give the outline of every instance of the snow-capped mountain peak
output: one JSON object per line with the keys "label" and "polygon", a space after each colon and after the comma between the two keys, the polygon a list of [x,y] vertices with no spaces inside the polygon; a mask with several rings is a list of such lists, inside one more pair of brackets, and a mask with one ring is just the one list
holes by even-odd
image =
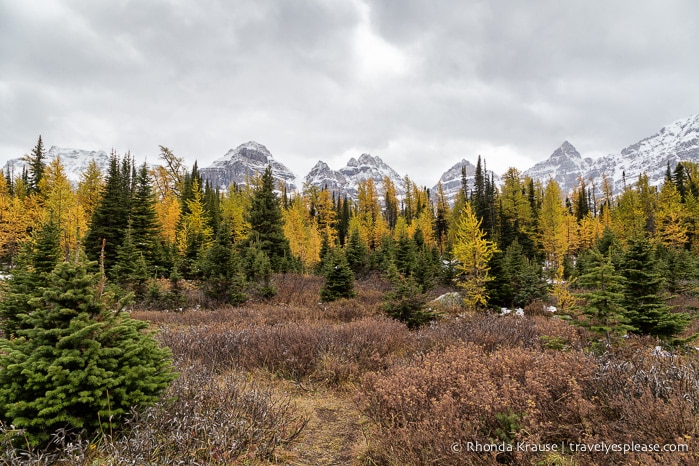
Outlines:
{"label": "snow-capped mountain peak", "polygon": [[270,151],[263,145],[252,141],[240,145],[234,149],[230,149],[224,156],[214,161],[211,166],[200,169],[201,176],[215,187],[226,189],[233,183],[244,185],[248,183],[250,179],[264,172],[269,165],[272,169],[272,173],[276,181],[284,183],[289,191],[296,191],[296,176],[283,164],[275,160]]}
{"label": "snow-capped mountain peak", "polygon": [[583,158],[574,146],[569,141],[565,141],[544,161],[538,163],[531,168],[525,171],[523,175],[539,180],[545,183],[550,178],[554,179],[560,186],[563,192],[568,193],[577,186],[579,178],[589,171],[593,164],[593,159],[589,158]]}
{"label": "snow-capped mountain peak", "polygon": [[374,181],[377,190],[381,195],[384,178],[388,177],[394,184],[398,195],[403,194],[403,178],[379,157],[364,153],[359,158],[351,157],[345,167],[333,171],[325,162],[319,161],[305,177],[304,185],[315,186],[329,190],[337,195],[356,199],[360,182],[370,179]]}
{"label": "snow-capped mountain peak", "polygon": [[668,165],[673,168],[680,162],[684,161],[699,162],[699,114],[673,122],[664,126],[656,133],[622,149],[620,153],[608,155],[596,160],[586,176],[590,179],[600,179],[604,175],[613,180],[615,192],[620,192],[625,184],[632,184],[636,182],[639,176],[644,173],[648,175],[650,184],[657,186],[662,184]]}
{"label": "snow-capped mountain peak", "polygon": [[[104,175],[106,174],[109,167],[110,156],[104,150],[89,150],[69,148],[64,148],[53,146],[46,152],[46,157],[45,162],[48,163],[59,156],[67,178],[75,185],[80,181],[80,176],[87,168],[91,160],[94,160]],[[10,177],[13,178],[21,176],[23,169],[27,167],[27,164],[23,158],[16,158],[7,161],[2,169],[4,173],[9,173]]]}
{"label": "snow-capped mountain peak", "polygon": [[[431,189],[431,193],[434,198],[438,193],[440,182],[447,201],[448,203],[453,204],[457,194],[462,188],[463,175],[465,172],[467,187],[471,190],[474,186],[475,180],[476,166],[466,159],[462,159],[445,172],[441,177],[438,183]],[[487,175],[492,178],[498,187],[500,183],[500,177],[492,171],[486,171]]]}

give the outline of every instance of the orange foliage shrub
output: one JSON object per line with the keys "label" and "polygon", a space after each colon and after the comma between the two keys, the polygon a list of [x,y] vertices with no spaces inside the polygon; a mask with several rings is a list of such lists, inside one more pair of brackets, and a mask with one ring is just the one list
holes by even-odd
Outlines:
{"label": "orange foliage shrub", "polygon": [[[368,455],[376,464],[495,464],[502,462],[513,464],[559,464],[567,458],[577,464],[695,464],[699,458],[698,424],[699,374],[697,362],[674,356],[638,351],[623,359],[614,354],[597,360],[579,351],[566,352],[508,347],[490,351],[470,343],[460,343],[393,369],[384,374],[372,373],[365,376],[360,400],[366,413],[380,425]],[[577,444],[686,444],[690,451],[683,453],[564,452],[517,451],[517,445],[562,445]],[[480,445],[507,444],[514,446],[512,452],[467,452],[468,441]]]}
{"label": "orange foliage shrub", "polygon": [[[430,462],[442,464],[489,464],[496,458],[489,453],[455,455],[451,448],[454,443],[478,442],[488,444],[514,440],[544,442],[554,442],[577,437],[591,407],[583,398],[581,382],[595,370],[589,359],[578,353],[545,352],[507,348],[487,354],[482,347],[471,344],[457,344],[441,352],[433,352],[420,361],[392,370],[387,375],[369,374],[364,379],[362,400],[366,411],[382,428],[374,453],[379,461],[403,464],[426,464]],[[516,457],[520,461],[529,459],[529,453]]]}

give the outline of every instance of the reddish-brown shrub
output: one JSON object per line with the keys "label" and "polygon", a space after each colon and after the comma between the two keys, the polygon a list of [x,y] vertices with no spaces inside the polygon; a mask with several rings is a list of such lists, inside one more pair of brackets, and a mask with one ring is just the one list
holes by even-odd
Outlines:
{"label": "reddish-brown shrub", "polygon": [[[580,438],[590,406],[582,397],[581,382],[595,369],[589,359],[576,352],[567,353],[534,351],[508,348],[488,353],[478,346],[471,344],[457,344],[441,352],[435,352],[412,364],[396,368],[385,375],[369,374],[365,377],[362,399],[366,411],[381,427],[375,452],[377,460],[403,464],[476,464],[493,462],[494,456],[463,452],[456,454],[451,450],[453,444],[466,445],[467,441],[485,444],[518,441],[555,443],[563,440]],[[513,458],[522,461],[531,459],[531,453],[517,454]]]}
{"label": "reddish-brown shrub", "polygon": [[478,345],[487,351],[494,351],[500,348],[512,348],[516,347],[538,349],[579,349],[584,346],[586,339],[586,333],[583,329],[571,325],[563,320],[540,317],[499,316],[490,314],[476,314],[470,316],[450,317],[434,323],[429,327],[419,331],[419,337],[424,349],[429,349],[433,347],[444,348],[455,342],[470,342]]}
{"label": "reddish-brown shrub", "polygon": [[405,354],[415,346],[415,338],[404,325],[385,317],[369,317],[355,322],[330,324],[326,322],[290,322],[271,325],[211,325],[177,328],[164,328],[159,337],[163,343],[171,349],[176,359],[195,362],[222,372],[235,367],[246,369],[265,368],[282,376],[298,380],[309,378],[333,384],[356,381],[363,372],[378,370],[388,367],[392,356]]}
{"label": "reddish-brown shrub", "polygon": [[[368,458],[380,464],[495,464],[503,461],[518,464],[571,460],[578,464],[695,464],[699,458],[699,428],[698,424],[699,374],[696,361],[649,350],[636,352],[625,360],[613,354],[597,359],[577,351],[562,352],[506,347],[491,351],[470,343],[460,343],[393,369],[383,374],[372,373],[365,376],[360,399],[365,411],[379,425]],[[535,445],[568,444],[687,444],[690,452],[660,453],[582,452],[557,454],[517,451],[505,454],[467,452],[468,441],[483,445],[500,443]],[[454,451],[453,444],[463,450]]]}

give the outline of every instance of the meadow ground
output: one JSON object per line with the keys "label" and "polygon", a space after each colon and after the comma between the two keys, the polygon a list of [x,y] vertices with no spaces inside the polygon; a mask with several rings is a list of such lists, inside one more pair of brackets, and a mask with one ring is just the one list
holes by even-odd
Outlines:
{"label": "meadow ground", "polygon": [[[149,321],[162,344],[171,348],[180,375],[161,404],[135,414],[123,430],[94,443],[73,444],[72,464],[428,465],[499,464],[699,464],[699,365],[696,352],[668,353],[652,339],[631,337],[612,350],[592,352],[591,335],[561,319],[545,315],[466,315],[457,309],[448,310],[443,318],[414,332],[382,314],[381,305],[388,284],[375,277],[357,282],[358,297],[325,304],[319,303],[320,277],[275,276],[276,296],[270,300],[212,310],[194,309],[177,312],[134,310],[132,317]],[[686,309],[696,308],[696,301],[687,297]],[[652,451],[661,448],[687,451]]]}

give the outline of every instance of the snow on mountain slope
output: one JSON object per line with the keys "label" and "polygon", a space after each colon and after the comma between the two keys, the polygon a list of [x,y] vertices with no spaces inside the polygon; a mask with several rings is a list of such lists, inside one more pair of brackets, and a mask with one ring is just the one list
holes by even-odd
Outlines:
{"label": "snow on mountain slope", "polygon": [[554,151],[548,159],[535,165],[523,173],[524,176],[528,176],[545,184],[551,177],[558,183],[563,193],[569,193],[578,185],[580,176],[586,177],[588,172],[593,164],[593,159],[589,158],[583,158],[573,145],[566,140],[562,145]]}
{"label": "snow on mountain slope", "polygon": [[[453,204],[457,194],[462,189],[462,169],[465,169],[466,179],[468,189],[473,189],[475,180],[476,166],[469,161],[463,159],[454,165],[442,175],[438,183],[430,190],[433,200],[438,192],[439,183],[441,183],[447,201],[451,204]],[[487,175],[493,178],[495,185],[499,187],[501,181],[499,176],[492,171],[486,170]]]}
{"label": "snow on mountain slope", "polygon": [[363,154],[357,159],[351,157],[346,166],[334,171],[325,163],[320,160],[307,175],[304,180],[304,185],[316,186],[322,189],[326,188],[337,195],[357,199],[359,182],[370,179],[374,181],[379,196],[383,198],[383,190],[384,178],[388,177],[393,183],[399,197],[404,193],[404,180],[396,171],[385,163],[380,157],[367,154]]}
{"label": "snow on mountain slope", "polygon": [[346,194],[346,188],[348,184],[347,178],[341,173],[339,171],[333,170],[323,161],[318,161],[304,179],[304,190],[306,186],[314,186],[322,189],[326,189],[333,193],[342,195]]}
{"label": "snow on mountain slope", "polygon": [[209,166],[200,169],[201,176],[215,187],[226,189],[233,183],[240,185],[246,185],[250,179],[261,174],[266,170],[267,166],[271,166],[275,181],[284,183],[288,191],[293,191],[297,189],[296,182],[296,176],[283,164],[275,160],[270,152],[265,146],[254,141],[250,141],[230,150],[222,157],[216,160]]}
{"label": "snow on mountain slope", "polygon": [[699,162],[699,114],[684,119],[678,120],[661,128],[657,133],[623,149],[618,153],[606,155],[597,159],[583,158],[571,144],[567,141],[546,160],[537,164],[523,173],[545,183],[551,176],[559,183],[564,193],[568,194],[577,186],[580,176],[589,184],[601,186],[603,177],[606,177],[613,181],[615,194],[621,192],[625,184],[630,185],[636,182],[639,176],[644,173],[648,175],[651,185],[658,186],[662,184],[668,165],[673,170],[679,161]]}
{"label": "snow on mountain slope", "polygon": [[[56,146],[52,146],[46,153],[46,161],[47,163],[59,156],[67,177],[73,184],[77,184],[80,180],[80,176],[87,168],[90,161],[94,159],[104,175],[109,167],[109,156],[104,150],[94,151],[90,151],[81,149],[65,148],[60,148]],[[2,169],[4,175],[9,173],[12,178],[21,177],[22,171],[27,165],[25,161],[21,158],[16,158],[7,161]]]}
{"label": "snow on mountain slope", "polygon": [[[618,153],[607,155],[595,160],[581,155],[567,140],[545,160],[522,173],[545,183],[551,178],[555,179],[561,186],[563,192],[568,194],[576,187],[581,176],[588,184],[601,185],[603,175],[614,182],[615,192],[620,192],[625,184],[634,184],[641,173],[647,173],[653,185],[661,185],[669,162],[671,170],[681,161],[699,162],[699,114],[673,122],[663,127],[655,134],[625,148]],[[245,184],[249,178],[260,173],[270,165],[277,180],[285,183],[289,192],[300,188],[292,171],[276,160],[264,145],[254,142],[249,142],[230,150],[227,154],[201,170],[202,175],[216,186],[227,188],[231,182]],[[378,157],[363,153],[359,158],[351,158],[346,166],[334,171],[325,162],[319,161],[304,179],[306,184],[317,186],[356,199],[358,183],[362,180],[373,179],[381,196],[384,176],[391,178],[400,196],[404,192],[403,179],[397,172]],[[104,151],[91,151],[52,146],[47,153],[47,161],[60,156],[69,179],[76,184],[90,160],[95,159],[105,174],[109,164],[109,155]],[[468,184],[472,187],[475,168],[472,162],[461,160],[445,172],[440,180],[450,202],[461,187],[461,168],[466,167]],[[20,176],[25,163],[20,157],[5,162],[2,171],[14,177]],[[500,179],[495,176],[495,182],[499,187]],[[431,191],[436,194],[437,185]]]}
{"label": "snow on mountain slope", "polygon": [[617,154],[612,154],[599,158],[587,172],[586,177],[596,179],[601,179],[602,173],[614,181],[615,193],[623,190],[624,183],[629,184],[635,183],[640,175],[645,172],[648,176],[651,184],[657,186],[662,184],[669,163],[672,170],[681,161],[699,162],[699,114],[684,119],[678,120],[661,128],[657,133],[623,149]]}

